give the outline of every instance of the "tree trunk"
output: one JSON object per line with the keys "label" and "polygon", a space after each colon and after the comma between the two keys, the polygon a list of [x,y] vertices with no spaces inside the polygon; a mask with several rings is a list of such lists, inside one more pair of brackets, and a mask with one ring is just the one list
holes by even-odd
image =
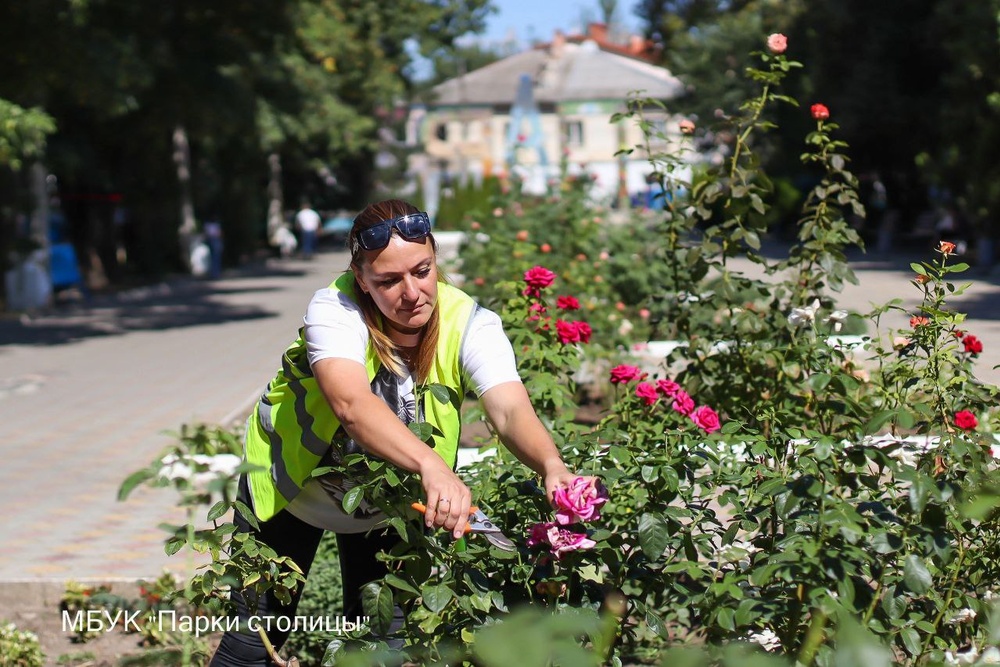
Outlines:
{"label": "tree trunk", "polygon": [[186,130],[183,125],[177,125],[172,134],[173,155],[179,187],[181,220],[178,230],[182,263],[190,269],[192,244],[197,229],[195,220],[191,181],[190,149]]}
{"label": "tree trunk", "polygon": [[270,243],[274,244],[279,230],[284,226],[283,205],[283,196],[281,183],[282,175],[281,159],[279,153],[273,152],[268,156],[269,180],[267,189],[269,201],[267,219],[267,236]]}
{"label": "tree trunk", "polygon": [[48,250],[50,244],[49,239],[49,219],[50,211],[47,181],[47,171],[41,162],[35,162],[31,168],[31,180],[34,203],[34,209],[30,222],[30,236],[44,250]]}

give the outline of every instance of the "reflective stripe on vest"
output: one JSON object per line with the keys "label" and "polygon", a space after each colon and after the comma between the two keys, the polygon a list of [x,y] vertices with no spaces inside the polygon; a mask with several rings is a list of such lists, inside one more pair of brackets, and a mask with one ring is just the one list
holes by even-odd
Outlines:
{"label": "reflective stripe on vest", "polygon": [[[250,486],[255,514],[261,521],[271,518],[296,496],[329,447],[340,424],[319,388],[308,362],[302,329],[297,338],[284,352],[280,369],[263,394],[248,422],[245,443],[246,460],[262,468],[249,474]],[[461,345],[476,306],[471,298],[453,286],[438,283],[439,338],[434,361],[427,382],[452,387],[461,397],[465,394],[460,365]],[[426,394],[423,402],[426,421],[435,427],[434,449],[451,467],[455,466],[461,429],[460,413],[454,405],[441,403]],[[347,272],[329,286],[355,301],[353,273]],[[369,342],[365,362],[369,383],[373,380],[380,365],[373,345]]]}

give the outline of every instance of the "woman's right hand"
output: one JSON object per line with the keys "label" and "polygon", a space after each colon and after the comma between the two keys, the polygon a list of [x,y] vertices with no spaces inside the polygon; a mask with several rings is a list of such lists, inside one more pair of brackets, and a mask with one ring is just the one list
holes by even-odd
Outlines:
{"label": "woman's right hand", "polygon": [[426,498],[425,524],[429,527],[442,527],[452,532],[456,540],[464,535],[471,505],[471,491],[437,454],[431,453],[419,471]]}

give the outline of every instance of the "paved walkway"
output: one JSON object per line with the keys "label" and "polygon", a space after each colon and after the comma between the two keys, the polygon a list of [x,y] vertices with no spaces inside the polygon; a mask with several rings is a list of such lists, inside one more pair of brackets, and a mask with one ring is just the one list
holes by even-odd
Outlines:
{"label": "paved walkway", "polygon": [[[239,421],[277,367],[279,353],[292,340],[311,294],[346,266],[346,254],[320,254],[315,261],[274,261],[255,270],[243,270],[213,282],[182,280],[99,298],[84,307],[65,307],[27,322],[8,316],[0,322],[0,416],[6,428],[0,447],[0,582],[153,578],[165,567],[182,573],[190,565],[179,555],[168,559],[163,553],[161,522],[183,522],[174,491],[139,489],[126,503],[115,500],[120,482],[130,473],[149,464],[172,440],[165,432],[193,422],[224,424]],[[855,264],[862,285],[846,289],[841,305],[864,312],[871,304],[902,296],[912,308],[920,295],[910,284],[909,255],[879,262],[861,258]],[[1000,376],[992,367],[1000,363],[1000,288],[996,281],[972,277],[974,286],[959,302],[973,314],[966,328],[981,338],[986,347],[978,366],[981,379],[998,384]],[[908,315],[894,317],[895,325],[905,326]]]}
{"label": "paved walkway", "polygon": [[157,525],[186,521],[174,490],[139,487],[125,503],[116,501],[117,489],[128,474],[148,465],[174,440],[165,433],[188,423],[227,424],[240,421],[278,365],[280,352],[293,340],[311,294],[346,267],[346,253],[321,254],[313,261],[273,261],[251,270],[242,270],[212,282],[185,279],[97,298],[85,306],[65,306],[28,322],[9,316],[0,322],[0,415],[6,431],[0,443],[0,581],[46,580],[129,579],[156,577],[165,567],[182,573],[192,565],[179,555],[168,558],[163,551],[164,532]]}
{"label": "paved walkway", "polygon": [[[890,329],[910,330],[909,317],[917,312],[922,299],[922,291],[910,282],[915,274],[910,267],[911,262],[929,263],[937,259],[936,253],[929,249],[895,254],[882,258],[856,250],[848,253],[850,264],[860,282],[856,285],[848,283],[836,298],[841,307],[864,315],[894,299],[899,299],[901,311],[891,311],[882,317],[879,334],[885,336]],[[961,274],[953,274],[953,283],[956,287],[971,284],[961,296],[954,297],[947,302],[950,309],[967,314],[968,318],[962,328],[975,335],[983,342],[984,350],[974,365],[976,378],[987,383],[1000,385],[1000,345],[1000,269],[995,269],[990,276],[973,268]],[[759,266],[745,261],[737,261],[734,266],[752,276],[761,274]],[[779,259],[785,247],[775,244],[764,247],[764,252],[772,260]],[[874,325],[870,322],[868,335],[875,335]],[[962,260],[952,260],[952,265]]]}

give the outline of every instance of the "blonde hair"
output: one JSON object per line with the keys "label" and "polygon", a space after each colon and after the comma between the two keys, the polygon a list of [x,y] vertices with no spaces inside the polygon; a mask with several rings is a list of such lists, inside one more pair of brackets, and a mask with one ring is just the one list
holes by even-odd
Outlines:
{"label": "blonde hair", "polygon": [[[347,246],[352,252],[350,266],[354,276],[356,298],[377,356],[380,362],[398,376],[403,377],[409,373],[401,358],[399,347],[394,343],[386,332],[385,318],[370,295],[362,290],[357,275],[365,258],[363,249],[355,241],[357,233],[384,221],[405,215],[420,212],[417,208],[404,200],[392,199],[370,204],[356,216],[347,240]],[[439,333],[439,310],[436,303],[429,319],[424,326],[413,361],[413,372],[418,383],[427,379],[433,366]],[[436,264],[437,258],[437,246],[432,234],[429,237]],[[439,284],[447,281],[439,267],[437,272]]]}

